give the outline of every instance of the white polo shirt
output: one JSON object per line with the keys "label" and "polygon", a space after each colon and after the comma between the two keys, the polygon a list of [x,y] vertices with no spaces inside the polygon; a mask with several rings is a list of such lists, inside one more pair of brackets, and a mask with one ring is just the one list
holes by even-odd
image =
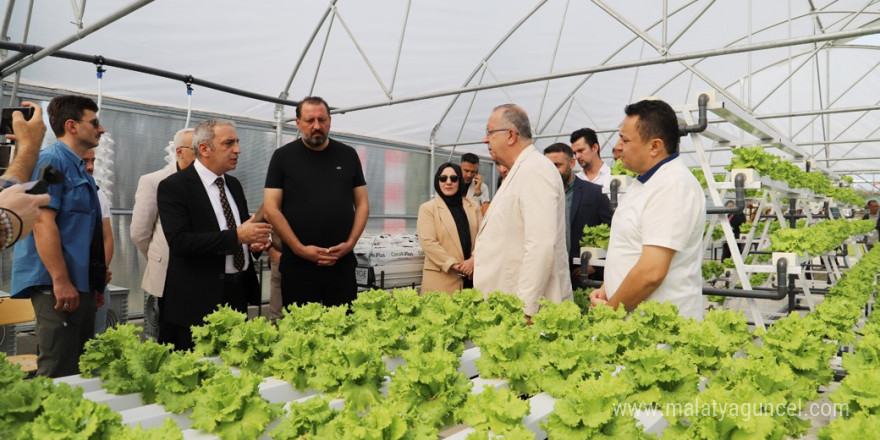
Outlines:
{"label": "white polo shirt", "polygon": [[97,191],[97,193],[102,214],[102,219],[111,218],[110,205],[109,200],[103,190],[99,188]]}
{"label": "white polo shirt", "polygon": [[675,250],[667,275],[662,283],[647,299],[662,302],[671,302],[677,306],[681,316],[702,319],[703,313],[701,264],[702,260],[702,235],[706,218],[706,203],[703,191],[696,179],[676,154],[667,162],[660,164],[653,174],[645,173],[648,178],[644,183],[638,179],[634,180],[613,216],[611,227],[611,234],[605,269],[605,287],[608,298],[612,298],[641,255],[643,245],[653,245]]}
{"label": "white polo shirt", "polygon": [[490,201],[487,184],[484,181],[481,185],[481,192],[480,196],[475,196],[475,181],[472,181],[469,185],[468,190],[466,194],[466,198],[470,199],[477,207],[481,207],[485,203],[489,203]]}

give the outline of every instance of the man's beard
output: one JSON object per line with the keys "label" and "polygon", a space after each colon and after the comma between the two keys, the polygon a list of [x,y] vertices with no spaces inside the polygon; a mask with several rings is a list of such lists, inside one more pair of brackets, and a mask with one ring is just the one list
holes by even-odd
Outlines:
{"label": "man's beard", "polygon": [[323,145],[326,140],[326,136],[322,133],[313,133],[311,136],[303,137],[303,141],[308,145],[312,147],[319,147]]}
{"label": "man's beard", "polygon": [[568,184],[571,177],[571,171],[570,171],[566,174],[561,174],[561,176],[563,184],[563,188],[565,188]]}

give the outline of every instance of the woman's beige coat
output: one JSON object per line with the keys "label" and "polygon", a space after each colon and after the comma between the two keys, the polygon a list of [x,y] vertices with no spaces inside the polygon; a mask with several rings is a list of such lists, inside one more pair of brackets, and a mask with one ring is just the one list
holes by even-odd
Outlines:
{"label": "woman's beige coat", "polygon": [[[434,291],[444,292],[450,294],[462,288],[462,280],[451,266],[464,260],[458,232],[452,214],[441,197],[437,196],[432,200],[420,205],[417,223],[417,230],[420,243],[425,256],[421,290],[422,294]],[[463,198],[463,207],[467,216],[471,236],[472,252],[481,218],[480,209],[469,200]]]}

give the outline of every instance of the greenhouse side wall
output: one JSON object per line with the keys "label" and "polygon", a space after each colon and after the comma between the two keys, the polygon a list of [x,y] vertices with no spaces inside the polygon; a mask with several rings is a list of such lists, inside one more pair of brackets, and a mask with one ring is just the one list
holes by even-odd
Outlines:
{"label": "greenhouse side wall", "polygon": [[[109,187],[115,248],[111,269],[113,273],[111,284],[130,289],[128,309],[131,316],[141,316],[143,308],[143,293],[140,284],[145,265],[144,258],[137,250],[128,235],[135,192],[140,176],[162,168],[168,163],[166,149],[175,132],[184,127],[186,116],[185,110],[151,106],[104,97],[100,118],[106,132],[114,141],[112,162],[105,162],[112,173],[112,181]],[[331,134],[334,138],[355,147],[361,159],[368,186],[371,213],[366,232],[414,233],[419,205],[429,199],[430,155],[427,149],[341,134]],[[234,120],[243,147],[238,168],[232,172],[243,184],[250,211],[254,212],[262,201],[265,172],[275,146],[275,132],[270,123],[215,114],[193,113],[191,126],[207,118],[220,118]],[[14,105],[26,100],[37,102],[45,109],[51,97],[68,92],[21,86]],[[0,290],[8,292],[11,282],[12,251],[0,253]],[[44,112],[47,128],[43,146],[51,145],[56,139],[48,125],[48,117]],[[485,176],[494,176],[490,160],[481,162],[481,172]],[[4,105],[9,105],[10,87],[4,82],[2,98]],[[283,143],[290,142],[297,137],[292,129],[284,135]],[[450,157],[448,151],[437,155],[437,164],[444,162]],[[268,285],[268,267],[265,276]]]}

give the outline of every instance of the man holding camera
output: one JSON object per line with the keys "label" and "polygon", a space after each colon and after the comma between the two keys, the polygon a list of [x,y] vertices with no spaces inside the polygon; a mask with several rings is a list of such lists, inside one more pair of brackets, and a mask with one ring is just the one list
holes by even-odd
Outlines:
{"label": "man holding camera", "polygon": [[50,126],[59,140],[39,153],[37,170],[49,163],[61,176],[61,183],[48,186],[50,202],[46,209],[42,209],[34,227],[33,233],[15,247],[11,291],[13,297],[30,297],[35,310],[38,359],[37,374],[52,377],[71,375],[78,373],[78,363],[84,344],[93,336],[95,307],[102,305],[106,271],[103,248],[102,220],[95,181],[85,172],[85,163],[81,158],[88,150],[96,147],[104,130],[97,117],[98,106],[89,98],[68,95],[54,98],[48,106]]}
{"label": "man holding camera", "polygon": [[39,208],[49,203],[49,196],[45,194],[27,194],[24,186],[20,184],[32,175],[46,129],[42,119],[42,109],[34,103],[25,101],[22,108],[3,108],[2,132],[8,142],[16,142],[18,145],[13,161],[6,166],[6,171],[0,178],[0,230],[0,250],[8,248],[20,239],[29,235],[40,212]]}

